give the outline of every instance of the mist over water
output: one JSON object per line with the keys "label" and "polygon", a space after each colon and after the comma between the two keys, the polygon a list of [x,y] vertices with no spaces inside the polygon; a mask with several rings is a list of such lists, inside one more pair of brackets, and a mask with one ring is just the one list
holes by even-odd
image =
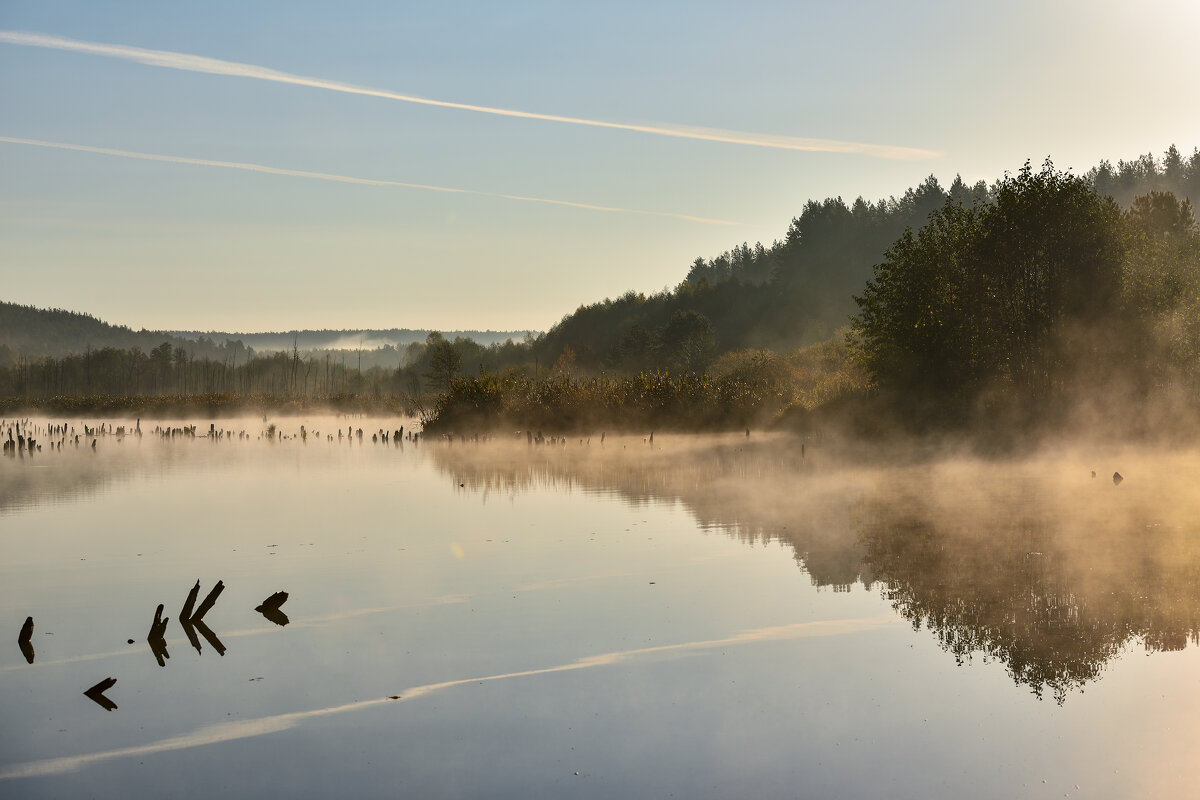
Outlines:
{"label": "mist over water", "polygon": [[[175,794],[208,793],[202,775],[231,796],[383,794],[403,780],[417,795],[506,796],[736,796],[1122,796],[1184,793],[1198,776],[1192,760],[1200,630],[1199,453],[1193,449],[1058,444],[1004,458],[945,450],[881,449],[827,438],[761,434],[568,437],[531,445],[523,431],[481,440],[409,439],[413,420],[318,417],[161,422],[105,421],[127,433],[50,449],[0,460],[0,607],[13,639],[0,652],[0,780],[5,796],[117,795],[165,788],[166,775],[194,775],[195,784],[170,783]],[[224,652],[205,639],[190,644],[175,618],[197,578],[202,598],[220,578],[227,588],[203,618]],[[158,602],[169,617],[162,668],[145,640]],[[252,610],[280,589],[288,592],[285,626]],[[14,641],[26,615],[35,618],[32,665]],[[112,675],[108,714],[81,692]]]}

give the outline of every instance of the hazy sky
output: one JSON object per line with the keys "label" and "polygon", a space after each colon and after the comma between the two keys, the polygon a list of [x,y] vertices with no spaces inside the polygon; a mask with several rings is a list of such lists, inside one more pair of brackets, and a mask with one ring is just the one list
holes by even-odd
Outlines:
{"label": "hazy sky", "polygon": [[579,305],[633,289],[649,292],[679,283],[695,256],[711,257],[739,243],[780,239],[808,198],[898,195],[929,175],[991,180],[1033,158],[1084,171],[1099,161],[1199,146],[1200,4],[1197,0],[946,2],[627,2],[245,3],[0,1],[0,299],[83,311],[131,327],[254,331],[312,327],[546,328]]}

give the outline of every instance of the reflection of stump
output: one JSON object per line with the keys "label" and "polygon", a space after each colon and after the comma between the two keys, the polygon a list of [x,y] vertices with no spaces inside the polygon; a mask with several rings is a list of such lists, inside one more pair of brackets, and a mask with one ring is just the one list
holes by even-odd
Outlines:
{"label": "reflection of stump", "polygon": [[165,667],[165,663],[169,656],[165,639],[161,638],[148,639],[148,641],[151,651],[160,667]]}
{"label": "reflection of stump", "polygon": [[165,605],[159,604],[156,610],[154,619],[147,640],[153,655],[160,667],[165,666],[165,662],[169,657],[165,640],[165,632],[169,619],[161,616]]}
{"label": "reflection of stump", "polygon": [[83,692],[87,697],[103,707],[108,711],[117,709],[117,705],[113,701],[106,697],[103,693],[112,687],[116,682],[115,678],[109,677],[88,689]]}
{"label": "reflection of stump", "polygon": [[199,618],[186,619],[180,618],[180,623],[190,643],[198,653],[203,653],[196,633],[199,633],[221,657],[225,654],[226,648],[217,635]]}
{"label": "reflection of stump", "polygon": [[18,643],[21,651],[28,664],[34,663],[35,652],[31,642],[34,624],[31,616],[28,616],[19,634]]}

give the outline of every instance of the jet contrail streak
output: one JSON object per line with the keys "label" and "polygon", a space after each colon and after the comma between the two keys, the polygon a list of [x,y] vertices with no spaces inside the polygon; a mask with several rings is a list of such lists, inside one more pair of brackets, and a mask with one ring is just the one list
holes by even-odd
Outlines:
{"label": "jet contrail streak", "polygon": [[359,86],[326,79],[301,76],[261,66],[174,52],[75,40],[63,37],[25,32],[0,30],[0,42],[76,52],[131,61],[147,65],[193,72],[255,79],[417,104],[510,117],[620,130],[672,137],[795,151],[858,154],[887,159],[912,160],[933,158],[941,155],[935,151],[910,147],[784,136],[665,124],[630,124],[524,111],[433,99],[386,90]]}
{"label": "jet contrail streak", "polygon": [[743,224],[733,221],[707,218],[670,212],[650,211],[528,196],[406,182],[348,176],[335,174],[283,168],[251,163],[235,162],[139,152],[77,144],[4,136],[0,136],[0,143],[4,143],[97,154],[150,161],[231,169],[360,185],[407,188],[561,206],[586,210],[670,218],[710,225],[733,226]]}

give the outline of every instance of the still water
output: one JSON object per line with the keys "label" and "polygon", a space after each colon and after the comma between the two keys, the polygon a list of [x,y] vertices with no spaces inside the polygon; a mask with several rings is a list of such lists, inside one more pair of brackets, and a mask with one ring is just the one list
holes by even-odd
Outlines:
{"label": "still water", "polygon": [[[0,460],[0,664],[0,795],[7,797],[259,797],[1191,797],[1200,783],[1200,650],[1200,460],[1195,453],[1064,447],[1005,462],[954,455],[849,453],[831,442],[768,436],[608,437],[529,445],[524,435],[484,442],[395,439],[403,419],[277,418],[273,437],[262,418],[226,420],[166,439],[143,419],[142,434],[82,436],[79,443]],[[191,627],[177,619],[198,580],[197,608],[219,580],[224,588]],[[157,647],[146,641],[159,603],[169,621]],[[281,590],[289,595],[275,615],[254,610]],[[28,616],[35,621],[27,649],[17,641]],[[117,680],[94,699],[83,692],[109,677]]]}

